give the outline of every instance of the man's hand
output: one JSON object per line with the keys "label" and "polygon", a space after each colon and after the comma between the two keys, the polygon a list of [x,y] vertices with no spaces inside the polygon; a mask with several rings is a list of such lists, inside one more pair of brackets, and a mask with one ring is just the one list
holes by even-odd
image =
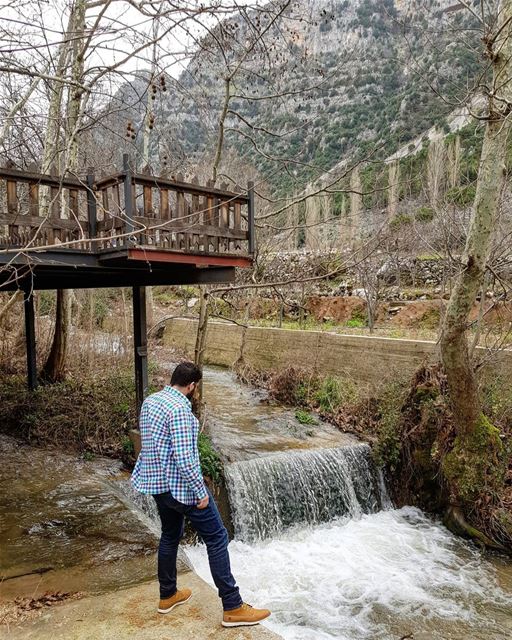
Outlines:
{"label": "man's hand", "polygon": [[209,502],[209,497],[207,494],[206,497],[199,501],[196,506],[197,506],[197,508],[201,510],[206,508],[208,506]]}

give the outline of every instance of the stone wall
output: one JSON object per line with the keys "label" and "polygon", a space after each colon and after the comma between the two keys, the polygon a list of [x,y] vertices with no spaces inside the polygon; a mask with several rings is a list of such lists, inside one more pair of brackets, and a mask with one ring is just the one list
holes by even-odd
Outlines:
{"label": "stone wall", "polygon": [[[437,345],[432,342],[374,337],[341,335],[327,332],[252,327],[246,328],[231,323],[209,322],[205,360],[207,364],[231,366],[242,356],[245,363],[257,369],[281,369],[291,365],[313,368],[327,374],[350,377],[360,384],[373,386],[394,376],[413,373],[419,365],[436,357]],[[173,319],[167,322],[164,334],[164,344],[183,350],[189,357],[193,356],[197,322],[185,319]],[[512,375],[512,351],[500,353],[492,366],[506,375]]]}

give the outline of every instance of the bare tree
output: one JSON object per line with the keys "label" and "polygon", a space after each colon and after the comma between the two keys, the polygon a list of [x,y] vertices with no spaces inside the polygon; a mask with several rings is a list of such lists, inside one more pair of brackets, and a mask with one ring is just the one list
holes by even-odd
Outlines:
{"label": "bare tree", "polygon": [[473,204],[471,220],[462,261],[462,269],[457,279],[447,307],[441,334],[441,356],[447,379],[459,440],[460,465],[472,464],[471,460],[463,460],[464,455],[470,455],[472,440],[482,437],[489,447],[499,449],[499,439],[494,430],[485,428],[477,379],[471,361],[467,337],[468,318],[484,279],[496,226],[504,180],[507,143],[511,125],[512,81],[512,1],[503,0],[500,6],[498,22],[485,34],[486,52],[493,69],[492,84],[486,88],[487,102],[486,124],[480,162],[475,200]]}

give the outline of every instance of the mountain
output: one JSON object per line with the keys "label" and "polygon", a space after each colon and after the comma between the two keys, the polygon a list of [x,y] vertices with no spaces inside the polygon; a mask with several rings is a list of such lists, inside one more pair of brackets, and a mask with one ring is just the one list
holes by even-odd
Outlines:
{"label": "mountain", "polygon": [[[225,105],[226,75],[233,74],[227,108],[223,157],[254,167],[276,193],[284,194],[302,189],[307,182],[342,165],[344,160],[369,156],[373,159],[386,158],[433,127],[449,130],[447,119],[461,99],[464,104],[467,91],[483,64],[479,56],[481,45],[471,12],[453,0],[296,0],[284,9],[282,3],[272,2],[257,11],[243,12],[222,22],[201,43],[187,68],[176,81],[166,76],[164,92],[160,80],[156,80],[155,100],[149,100],[155,118],[150,140],[152,163],[187,168],[201,161],[212,163],[217,142],[219,118]],[[140,150],[148,87],[148,72],[142,72],[130,83],[123,85],[111,103],[120,118],[130,120],[136,133],[134,142]]]}

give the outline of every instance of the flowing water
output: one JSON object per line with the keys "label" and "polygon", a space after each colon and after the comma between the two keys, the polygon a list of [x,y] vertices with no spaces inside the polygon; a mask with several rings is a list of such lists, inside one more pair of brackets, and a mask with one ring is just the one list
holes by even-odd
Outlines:
{"label": "flowing water", "polygon": [[365,443],[343,447],[277,454],[226,465],[225,472],[236,537],[244,541],[271,537],[297,523],[317,524],[329,521],[338,516],[358,517],[365,513],[374,513],[390,503],[383,488],[382,480],[372,464],[370,448]]}
{"label": "flowing water", "polygon": [[[512,637],[512,566],[507,560],[487,557],[414,508],[392,509],[381,477],[373,465],[368,446],[323,424],[300,425],[291,411],[271,404],[263,394],[238,384],[228,371],[208,369],[204,378],[213,440],[223,453],[236,536],[230,547],[233,570],[247,601],[271,608],[274,613],[267,624],[288,640],[397,640],[404,637],[416,640],[504,640]],[[3,597],[35,593],[35,589],[106,591],[155,577],[154,551],[158,526],[153,502],[133,493],[116,463],[98,459],[89,463],[57,452],[35,449],[0,435],[0,481],[3,487],[0,499],[0,573],[5,579],[1,585]],[[205,550],[202,546],[187,547],[187,553],[199,575],[210,581]],[[41,575],[32,572],[52,568]]]}
{"label": "flowing water", "polygon": [[204,375],[204,393],[211,436],[215,446],[228,461],[244,460],[273,452],[340,446],[359,442],[354,437],[342,433],[317,419],[314,424],[303,425],[297,419],[294,412],[280,405],[270,402],[266,393],[239,383],[230,371],[216,367],[206,367]]}
{"label": "flowing water", "polygon": [[[299,525],[271,538],[251,543],[236,540],[229,545],[232,567],[244,599],[257,606],[268,607],[274,612],[266,625],[288,640],[398,640],[405,637],[417,640],[505,640],[512,637],[512,572],[509,565],[485,561],[480,553],[412,507],[363,515],[355,519],[346,517],[318,526]],[[204,580],[211,581],[204,547],[195,545],[186,550],[195,569]]]}
{"label": "flowing water", "polygon": [[[472,545],[458,538],[416,508],[392,509],[381,474],[374,467],[368,446],[340,435],[321,423],[310,433],[297,427],[292,413],[267,403],[265,397],[235,383],[230,373],[211,369],[206,376],[206,393],[213,416],[211,437],[226,454],[225,472],[235,532],[230,552],[233,569],[245,600],[274,611],[267,625],[288,640],[488,640],[512,639],[512,565],[505,559],[485,557]],[[212,583],[204,546],[188,546],[187,554],[199,576]]]}
{"label": "flowing water", "polygon": [[157,542],[155,532],[150,530],[142,517],[123,500],[117,486],[126,483],[126,475],[120,471],[120,464],[110,460],[98,458],[89,462],[55,451],[40,449],[23,444],[9,437],[0,435],[0,483],[2,487],[0,494],[0,588],[2,597],[31,594],[37,589],[105,591],[136,583],[154,577],[154,552]]}

